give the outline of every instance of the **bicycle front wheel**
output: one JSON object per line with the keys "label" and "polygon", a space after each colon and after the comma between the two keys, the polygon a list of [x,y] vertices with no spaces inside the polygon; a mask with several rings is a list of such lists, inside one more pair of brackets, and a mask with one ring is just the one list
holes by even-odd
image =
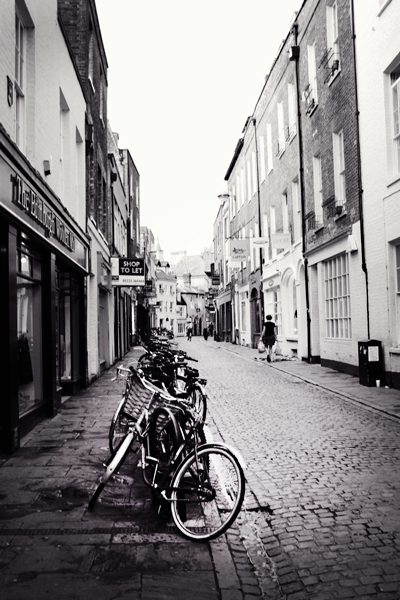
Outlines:
{"label": "bicycle front wheel", "polygon": [[184,536],[193,540],[209,540],[219,536],[229,528],[239,513],[243,502],[245,490],[245,479],[242,467],[234,454],[227,448],[221,445],[205,444],[198,447],[197,452],[193,451],[186,457],[177,470],[172,480],[171,505],[172,516],[177,527]]}
{"label": "bicycle front wheel", "polygon": [[110,427],[109,432],[109,446],[110,452],[113,456],[122,441],[126,436],[129,430],[129,425],[130,423],[127,415],[124,410],[126,404],[126,400],[125,396],[124,396],[116,410],[113,416]]}

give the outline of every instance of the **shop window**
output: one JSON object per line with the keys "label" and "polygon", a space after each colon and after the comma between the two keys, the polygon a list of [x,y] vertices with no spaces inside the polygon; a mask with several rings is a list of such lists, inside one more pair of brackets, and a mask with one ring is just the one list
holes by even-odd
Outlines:
{"label": "shop window", "polygon": [[79,377],[79,358],[80,354],[79,345],[79,285],[76,277],[70,270],[65,270],[59,264],[57,274],[57,280],[58,284],[57,295],[58,317],[57,321],[58,333],[58,354],[57,358],[58,368],[58,380],[60,384],[71,382]]}
{"label": "shop window", "polygon": [[42,402],[43,392],[42,359],[42,301],[41,278],[41,262],[39,253],[34,250],[26,236],[21,233],[18,239],[17,260],[17,320],[18,376],[19,416],[23,415]]}
{"label": "shop window", "polygon": [[351,339],[351,320],[350,301],[349,274],[348,255],[344,254],[333,258],[324,262],[325,303],[326,338]]}

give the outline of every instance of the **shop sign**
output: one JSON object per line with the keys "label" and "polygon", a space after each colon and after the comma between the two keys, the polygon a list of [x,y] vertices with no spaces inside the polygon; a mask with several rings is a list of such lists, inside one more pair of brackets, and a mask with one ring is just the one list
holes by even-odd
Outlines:
{"label": "shop sign", "polygon": [[212,277],[212,286],[219,286],[220,284],[220,275],[218,274],[213,274]]}
{"label": "shop sign", "polygon": [[249,254],[248,240],[236,239],[230,239],[230,262],[239,262],[246,261]]}
{"label": "shop sign", "polygon": [[75,252],[75,237],[72,232],[45,201],[37,194],[16,174],[11,176],[12,188],[12,202],[43,228],[46,237],[55,239],[59,242],[71,252]]}
{"label": "shop sign", "polygon": [[111,257],[112,275],[112,286],[145,286],[144,263],[144,258],[129,258]]}
{"label": "shop sign", "polygon": [[273,249],[286,249],[290,248],[291,244],[291,236],[290,232],[282,232],[280,233],[271,233],[271,245]]}
{"label": "shop sign", "polygon": [[255,237],[257,238],[253,238],[252,241],[253,247],[260,248],[268,248],[269,244],[269,242],[268,237]]}

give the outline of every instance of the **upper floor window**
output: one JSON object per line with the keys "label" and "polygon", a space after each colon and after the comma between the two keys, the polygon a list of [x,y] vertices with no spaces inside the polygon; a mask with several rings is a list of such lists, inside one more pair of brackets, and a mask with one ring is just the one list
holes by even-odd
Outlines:
{"label": "upper floor window", "polygon": [[278,141],[277,156],[280,157],[283,153],[285,149],[285,142],[286,138],[285,133],[284,118],[283,103],[278,101],[277,108],[278,130]]}
{"label": "upper floor window", "polygon": [[330,81],[334,75],[338,72],[340,61],[339,45],[338,36],[339,38],[338,29],[338,14],[337,1],[335,0],[331,6],[327,6],[327,10],[326,14],[327,20],[327,48],[326,61],[325,65],[327,69],[326,81]]}
{"label": "upper floor window", "polygon": [[269,122],[266,127],[267,143],[267,173],[271,172],[273,168],[273,164],[272,145],[272,136],[271,125]]}
{"label": "upper floor window", "polygon": [[265,153],[264,140],[264,136],[260,136],[259,139],[259,145],[260,165],[260,176],[261,182],[265,180],[266,173],[265,162]]}
{"label": "upper floor window", "polygon": [[26,75],[25,71],[26,41],[26,29],[17,11],[15,18],[15,82],[16,104],[15,112],[16,136],[16,143],[21,150],[24,150],[25,130],[25,93]]}
{"label": "upper floor window", "polygon": [[[313,176],[314,198],[314,205],[315,221],[319,223],[317,224],[322,226],[323,216],[323,210],[322,205],[323,201],[322,180],[322,175],[321,156],[313,156]],[[317,228],[317,225],[314,227]]]}
{"label": "upper floor window", "polygon": [[333,150],[334,172],[334,181],[336,204],[343,206],[346,201],[346,193],[345,170],[344,147],[344,142],[343,129],[337,133],[333,133]]}
{"label": "upper floor window", "polygon": [[307,104],[307,108],[306,112],[309,116],[314,111],[318,103],[317,82],[316,55],[315,49],[315,45],[307,45],[308,76],[309,80],[308,85],[304,91],[303,98]]}
{"label": "upper floor window", "polygon": [[251,169],[250,160],[247,160],[247,199],[249,202],[252,196],[252,184]]}
{"label": "upper floor window", "polygon": [[391,73],[392,102],[393,126],[393,161],[394,173],[400,173],[400,65],[396,71]]}
{"label": "upper floor window", "polygon": [[296,133],[297,128],[296,109],[296,103],[295,86],[289,82],[288,87],[288,122],[287,141],[290,142],[294,137]]}

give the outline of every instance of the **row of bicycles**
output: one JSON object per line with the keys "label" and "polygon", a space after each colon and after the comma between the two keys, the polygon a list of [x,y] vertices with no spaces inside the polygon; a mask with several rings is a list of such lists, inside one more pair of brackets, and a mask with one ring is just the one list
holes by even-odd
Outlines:
{"label": "row of bicycles", "polygon": [[144,351],[134,367],[118,366],[115,379],[124,379],[124,388],[121,401],[114,414],[109,428],[109,443],[110,457],[98,484],[88,504],[91,510],[107,483],[123,464],[130,452],[140,451],[140,465],[144,482],[150,488],[153,500],[161,514],[171,516],[178,530],[186,537],[193,540],[210,540],[219,536],[231,526],[239,513],[244,499],[245,489],[244,465],[240,455],[228,445],[207,440],[205,425],[207,414],[206,380],[201,378],[198,369],[190,366],[188,362],[197,362],[169,340],[155,335],[144,347]]}

